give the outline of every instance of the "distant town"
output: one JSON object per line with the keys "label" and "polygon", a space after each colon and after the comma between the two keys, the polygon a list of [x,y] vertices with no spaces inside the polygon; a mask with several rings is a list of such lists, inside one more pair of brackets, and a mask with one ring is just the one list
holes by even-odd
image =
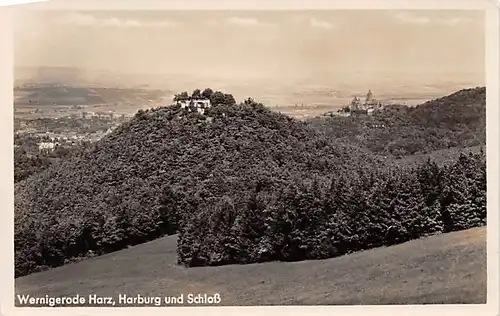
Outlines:
{"label": "distant town", "polygon": [[14,90],[14,147],[21,147],[29,154],[35,155],[40,152],[47,153],[53,152],[58,148],[65,148],[97,141],[109,133],[136,113],[138,109],[155,107],[172,101],[172,92],[168,90],[153,89],[146,87],[119,87],[86,78],[87,74],[81,69],[65,67],[39,67],[34,69],[16,68],[15,73],[16,80]]}
{"label": "distant town", "polygon": [[52,118],[40,118],[32,119],[14,118],[14,146],[20,146],[28,140],[37,144],[39,150],[50,151],[55,149],[59,146],[69,146],[80,145],[86,142],[88,143],[97,141],[127,119],[124,115],[118,117],[108,116],[97,115],[83,116],[78,117],[75,115]]}

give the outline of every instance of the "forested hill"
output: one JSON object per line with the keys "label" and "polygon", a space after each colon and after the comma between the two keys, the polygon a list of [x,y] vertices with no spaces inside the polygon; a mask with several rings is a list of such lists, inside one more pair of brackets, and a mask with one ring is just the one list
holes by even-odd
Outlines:
{"label": "forested hill", "polygon": [[309,119],[308,124],[314,129],[324,132],[328,135],[368,149],[377,154],[385,155],[404,156],[455,147],[466,147],[486,145],[486,87],[476,87],[478,88],[465,89],[441,98],[429,101],[415,107],[410,107],[399,105],[390,105],[370,116],[360,116],[321,118]]}
{"label": "forested hill", "polygon": [[214,201],[224,195],[231,196],[235,192],[248,192],[274,185],[281,186],[302,177],[333,172],[347,165],[351,168],[374,161],[369,155],[358,149],[330,142],[294,119],[268,110],[261,104],[248,101],[243,104],[222,104],[207,111],[206,116],[173,106],[145,111],[139,111],[135,117],[98,142],[91,148],[82,151],[17,184],[15,191],[15,218],[16,274],[20,275],[47,267],[60,265],[73,258],[95,253],[105,253],[175,232],[182,220],[203,202]]}
{"label": "forested hill", "polygon": [[[484,152],[462,155],[443,167],[429,160],[414,167],[387,165],[369,151],[380,153],[386,150],[402,153],[446,146],[459,140],[463,146],[481,140],[480,104],[481,88],[459,93],[455,97],[463,103],[446,98],[412,109],[391,107],[372,117],[321,121],[319,127],[273,112],[250,99],[238,105],[231,96],[216,91],[212,108],[206,110],[205,115],[175,106],[137,112],[135,117],[90,147],[82,149],[15,185],[15,259],[16,277],[83,258],[109,252],[154,239],[166,234],[178,233],[178,262],[188,266],[213,265],[281,260],[285,261],[326,258],[370,248],[398,243],[424,236],[486,225],[486,166]],[[440,116],[435,128],[426,128],[425,118]],[[448,113],[439,109],[443,104],[456,109]]]}

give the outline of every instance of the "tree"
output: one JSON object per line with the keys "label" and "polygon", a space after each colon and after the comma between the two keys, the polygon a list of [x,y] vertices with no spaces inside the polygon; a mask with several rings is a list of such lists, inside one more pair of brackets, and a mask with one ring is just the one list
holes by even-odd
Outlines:
{"label": "tree", "polygon": [[206,88],[201,94],[202,97],[206,99],[210,99],[213,93],[214,93],[212,89],[208,88]]}
{"label": "tree", "polygon": [[212,94],[210,98],[211,103],[216,106],[222,104],[224,104],[225,98],[224,100],[224,95],[222,92],[218,91]]}
{"label": "tree", "polygon": [[429,158],[426,162],[419,165],[416,171],[417,173],[418,179],[420,186],[420,191],[424,199],[427,206],[433,205],[440,195],[442,190],[442,176],[441,171],[436,163]]}
{"label": "tree", "polygon": [[175,95],[173,100],[174,102],[181,101],[187,101],[189,98],[189,96],[187,92],[183,92],[179,94],[177,94]]}
{"label": "tree", "polygon": [[224,94],[224,104],[227,105],[231,106],[236,104],[236,101],[232,94]]}
{"label": "tree", "polygon": [[201,91],[199,89],[195,89],[192,93],[191,98],[195,100],[201,99],[202,98]]}
{"label": "tree", "polygon": [[250,105],[254,103],[254,99],[249,97],[250,98],[247,98],[244,102],[244,104],[249,105]]}

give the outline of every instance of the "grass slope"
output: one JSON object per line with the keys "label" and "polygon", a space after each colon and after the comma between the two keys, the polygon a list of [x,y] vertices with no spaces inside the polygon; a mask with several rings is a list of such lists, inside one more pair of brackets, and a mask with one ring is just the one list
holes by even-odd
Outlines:
{"label": "grass slope", "polygon": [[416,240],[390,247],[369,250],[331,259],[294,262],[274,262],[258,264],[189,268],[176,265],[176,236],[169,236],[124,250],[15,279],[16,294],[28,294],[41,297],[46,295],[55,296],[86,295],[93,293],[104,296],[117,296],[120,292],[132,295],[178,296],[182,293],[220,293],[223,305],[317,305],[392,304],[481,304],[486,303],[486,226]]}

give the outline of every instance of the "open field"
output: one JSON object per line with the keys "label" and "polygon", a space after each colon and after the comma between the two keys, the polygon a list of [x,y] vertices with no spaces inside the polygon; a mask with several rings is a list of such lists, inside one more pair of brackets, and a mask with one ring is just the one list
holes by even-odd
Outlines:
{"label": "open field", "polygon": [[369,250],[331,259],[294,262],[273,262],[260,264],[191,268],[185,268],[176,264],[176,236],[170,236],[124,250],[15,279],[16,294],[29,294],[35,296],[63,296],[96,294],[116,297],[121,293],[133,296],[139,294],[143,296],[177,296],[183,293],[221,294],[222,305],[340,305],[367,304],[453,304],[457,303],[474,304],[486,304],[486,227],[482,227],[425,238],[390,247]]}

